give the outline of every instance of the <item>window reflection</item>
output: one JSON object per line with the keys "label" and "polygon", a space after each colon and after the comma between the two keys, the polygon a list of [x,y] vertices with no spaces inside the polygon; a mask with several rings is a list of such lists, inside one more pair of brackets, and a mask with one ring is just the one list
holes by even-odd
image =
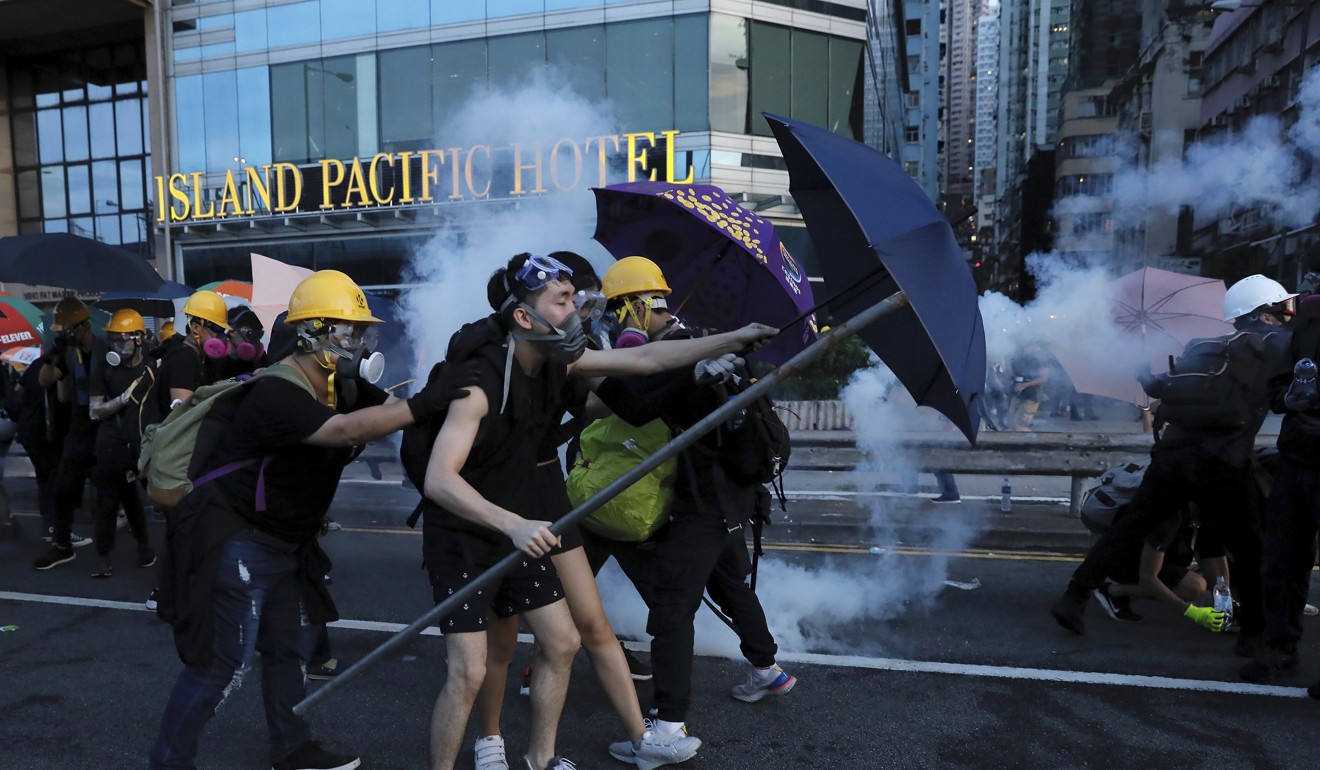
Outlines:
{"label": "window reflection", "polygon": [[270,82],[268,70],[265,66],[240,69],[236,73],[238,95],[238,143],[235,148],[235,154],[246,160],[248,165],[259,165],[268,163],[272,160],[271,137]]}
{"label": "window reflection", "polygon": [[746,20],[721,14],[712,14],[710,18],[710,125],[712,130],[739,133],[745,131],[748,97],[748,70],[750,65],[748,56]]}
{"label": "window reflection", "polygon": [[174,77],[175,97],[175,133],[178,146],[179,166],[181,170],[202,170],[206,167],[205,145],[205,117],[201,75]]}
{"label": "window reflection", "polygon": [[[321,22],[321,40],[326,41],[376,34],[376,0],[321,0],[320,18]],[[392,0],[386,0],[387,4]]]}
{"label": "window reflection", "polygon": [[434,96],[432,105],[436,113],[432,124],[436,127],[443,125],[448,114],[467,100],[475,89],[486,86],[487,80],[487,42],[483,40],[470,40],[433,45],[434,64],[433,77]]}
{"label": "window reflection", "polygon": [[232,70],[202,74],[202,92],[204,101],[205,121],[206,170],[210,172],[222,172],[236,165],[233,159],[240,151],[238,139],[238,101],[236,73]]}
{"label": "window reflection", "polygon": [[67,215],[67,205],[65,193],[65,187],[64,170],[62,166],[42,168],[40,177],[43,217],[63,217]]}
{"label": "window reflection", "polygon": [[87,107],[71,107],[64,110],[63,115],[64,145],[64,159],[71,161],[85,160],[89,158],[89,152],[87,118]]}
{"label": "window reflection", "polygon": [[487,17],[485,0],[463,0],[459,2],[452,0],[430,0],[430,8],[431,24],[438,25],[467,21],[483,20]]}
{"label": "window reflection", "polygon": [[267,34],[271,48],[314,43],[319,42],[320,31],[319,4],[313,1],[271,7],[267,8]]}
{"label": "window reflection", "polygon": [[790,50],[790,30],[786,27],[752,22],[749,32],[750,90],[747,133],[764,136],[771,136],[771,129],[761,113],[766,112],[781,115],[791,115],[790,66],[791,57],[784,54]]}
{"label": "window reflection", "polygon": [[235,35],[235,50],[239,53],[264,50],[268,47],[266,8],[239,12],[233,15]]}
{"label": "window reflection", "polygon": [[545,0],[486,0],[486,16],[491,19],[508,16],[527,14],[542,14],[545,10]]}
{"label": "window reflection", "polygon": [[390,152],[431,146],[435,131],[432,124],[431,46],[420,46],[379,52],[379,85],[380,143],[383,150]]}
{"label": "window reflection", "polygon": [[88,166],[84,164],[67,166],[67,186],[69,209],[69,214],[73,215],[90,213],[92,211],[90,179]]}
{"label": "window reflection", "polygon": [[384,32],[425,28],[431,25],[429,0],[386,0],[386,2],[378,2],[376,8],[377,32]]}
{"label": "window reflection", "polygon": [[115,106],[110,103],[93,104],[89,109],[90,135],[91,141],[91,156],[95,159],[114,157],[116,153],[115,118]]}
{"label": "window reflection", "polygon": [[575,92],[592,101],[603,101],[606,97],[606,77],[605,32],[603,25],[588,25],[588,26],[551,30],[546,31],[546,49],[549,62],[561,70],[562,75],[567,77]]}
{"label": "window reflection", "polygon": [[496,37],[489,40],[489,77],[491,86],[497,88],[506,88],[513,87],[532,72],[545,66],[545,41],[544,32],[538,32]]}
{"label": "window reflection", "polygon": [[607,26],[607,57],[609,96],[618,109],[621,122],[627,126],[668,127],[673,125],[674,86],[673,57],[674,47],[672,18],[662,18],[614,23]]}
{"label": "window reflection", "polygon": [[709,130],[708,112],[708,75],[709,69],[707,15],[691,15],[674,18],[675,113],[673,127],[681,131],[693,132]]}

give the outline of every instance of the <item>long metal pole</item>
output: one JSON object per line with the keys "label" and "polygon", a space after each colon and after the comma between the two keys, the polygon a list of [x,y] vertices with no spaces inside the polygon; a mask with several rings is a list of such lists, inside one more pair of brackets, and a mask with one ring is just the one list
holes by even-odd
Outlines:
{"label": "long metal pole", "polygon": [[[551,525],[550,530],[557,535],[599,508],[656,468],[686,449],[738,412],[746,408],[781,381],[793,377],[825,353],[881,318],[905,307],[909,303],[903,292],[898,292],[838,326],[778,368],[680,434],[667,444]],[[390,653],[480,591],[492,586],[515,567],[525,556],[516,550],[502,559],[470,583],[427,612],[293,707],[296,714],[304,714],[320,701],[344,686]]]}

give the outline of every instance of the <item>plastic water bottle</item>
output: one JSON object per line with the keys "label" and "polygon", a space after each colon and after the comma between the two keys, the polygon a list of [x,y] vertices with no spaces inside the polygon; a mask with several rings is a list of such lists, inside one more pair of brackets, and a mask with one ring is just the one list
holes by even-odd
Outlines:
{"label": "plastic water bottle", "polygon": [[1317,393],[1317,366],[1310,358],[1301,358],[1294,367],[1294,380],[1291,388],[1293,396],[1301,400],[1313,400]]}
{"label": "plastic water bottle", "polygon": [[1224,612],[1227,617],[1232,614],[1233,609],[1231,592],[1223,576],[1217,577],[1213,592],[1213,608],[1217,611]]}
{"label": "plastic water bottle", "polygon": [[1012,492],[1010,479],[1006,477],[1002,479],[1001,494],[1000,511],[1004,513],[1012,512],[1012,502],[1011,498]]}

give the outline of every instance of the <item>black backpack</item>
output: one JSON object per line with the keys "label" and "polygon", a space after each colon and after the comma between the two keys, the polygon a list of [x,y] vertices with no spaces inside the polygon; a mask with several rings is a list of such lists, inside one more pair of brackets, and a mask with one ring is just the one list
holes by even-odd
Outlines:
{"label": "black backpack", "polygon": [[[717,432],[718,462],[730,479],[741,485],[773,484],[782,509],[786,509],[786,498],[782,488],[782,475],[788,463],[791,452],[791,442],[789,430],[777,413],[775,405],[769,396],[761,396],[722,425]],[[730,398],[746,390],[754,381],[744,376],[731,390]]]}
{"label": "black backpack", "polygon": [[[412,424],[405,427],[402,432],[400,447],[400,460],[407,479],[419,492],[423,492],[427,468],[435,441],[447,415],[447,411],[433,417],[426,424]],[[441,361],[433,366],[427,378],[427,385],[433,383],[442,373],[445,362]]]}
{"label": "black backpack", "polygon": [[1191,340],[1180,356],[1170,361],[1170,373],[1161,377],[1164,384],[1158,395],[1157,419],[1185,428],[1198,429],[1228,430],[1242,428],[1259,417],[1249,397],[1253,384],[1263,376],[1262,368],[1266,363],[1266,335],[1249,332],[1239,332],[1222,337]]}

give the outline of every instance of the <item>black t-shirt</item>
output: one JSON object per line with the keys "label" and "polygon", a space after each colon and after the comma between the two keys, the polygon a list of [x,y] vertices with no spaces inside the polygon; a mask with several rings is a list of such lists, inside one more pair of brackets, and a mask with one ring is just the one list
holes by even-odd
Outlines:
{"label": "black t-shirt", "polygon": [[[89,385],[91,397],[112,400],[116,398],[137,381],[134,392],[137,399],[149,391],[153,372],[148,371],[150,362],[144,357],[143,362],[135,366],[110,366],[103,362],[93,367],[91,380]],[[144,406],[135,399],[131,399],[126,405],[108,419],[102,421],[98,430],[98,445],[103,441],[111,441],[119,443],[136,444],[140,442],[140,416]]]}
{"label": "black t-shirt", "polygon": [[[206,472],[240,460],[257,460],[252,464],[209,482],[220,487],[231,509],[259,529],[291,542],[302,543],[316,536],[333,499],[343,468],[352,455],[350,449],[320,447],[302,443],[336,413],[297,384],[274,378],[262,378],[250,385],[233,417],[230,429],[207,464]],[[258,475],[264,475],[265,511],[258,511],[256,501]]]}
{"label": "black t-shirt", "polygon": [[168,351],[161,360],[158,372],[157,395],[161,415],[169,415],[173,398],[169,395],[172,389],[178,389],[194,391],[203,384],[201,360],[200,353],[186,344],[181,344]]}
{"label": "black t-shirt", "polygon": [[[536,467],[538,452],[548,431],[554,428],[563,413],[567,367],[546,362],[535,376],[527,376],[515,360],[511,369],[507,404],[501,409],[507,348],[503,332],[489,319],[464,326],[451,340],[446,361],[457,363],[474,359],[481,362],[479,385],[488,401],[489,411],[482,421],[474,445],[459,475],[489,502],[519,515],[531,516],[536,492]],[[424,536],[431,542],[455,532],[467,533],[484,543],[491,552],[512,551],[512,545],[502,534],[475,523],[424,499]]]}

